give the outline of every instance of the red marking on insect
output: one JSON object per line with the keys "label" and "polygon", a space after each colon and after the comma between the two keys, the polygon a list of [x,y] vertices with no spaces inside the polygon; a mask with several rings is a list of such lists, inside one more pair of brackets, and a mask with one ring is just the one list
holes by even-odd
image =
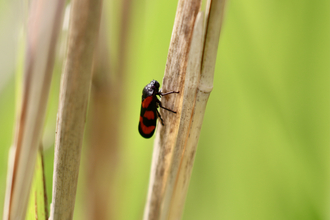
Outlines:
{"label": "red marking on insect", "polygon": [[149,126],[147,127],[143,122],[142,123],[143,119],[144,118],[140,117],[140,123],[139,130],[141,127],[141,131],[142,131],[144,135],[150,135],[151,133],[151,136],[154,132],[155,126]]}
{"label": "red marking on insect", "polygon": [[159,84],[155,79],[145,86],[142,92],[142,100],[140,117],[139,124],[139,131],[141,135],[145,138],[149,138],[153,135],[156,125],[157,117],[159,117],[161,121],[161,124],[164,125],[163,120],[157,108],[160,107],[164,109],[173,113],[177,113],[176,112],[170,109],[163,107],[161,101],[157,98],[157,94],[158,96],[162,96],[174,93],[178,93],[180,92],[173,91],[165,93],[161,93],[159,90],[160,85]]}
{"label": "red marking on insect", "polygon": [[145,111],[144,116],[143,114],[143,118],[148,118],[146,119],[151,120],[155,118],[155,115],[153,111]]}
{"label": "red marking on insect", "polygon": [[148,107],[152,101],[153,100],[153,96],[148,96],[150,97],[146,97],[142,102],[142,107],[144,108],[148,108]]}

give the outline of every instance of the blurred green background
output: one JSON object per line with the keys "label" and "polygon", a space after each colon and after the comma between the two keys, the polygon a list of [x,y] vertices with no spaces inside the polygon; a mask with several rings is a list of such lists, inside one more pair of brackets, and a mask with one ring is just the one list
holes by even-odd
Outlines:
{"label": "blurred green background", "polygon": [[[246,1],[238,0],[228,2],[223,28],[221,34],[214,80],[214,86],[207,107],[183,217],[186,220],[216,219],[233,220],[255,220],[330,219],[330,46],[330,0],[309,1],[305,0],[279,1]],[[147,194],[153,142],[142,138],[137,130],[142,88],[153,79],[162,81],[176,9],[177,1],[172,0],[146,1],[130,1],[130,13],[127,32],[127,44],[125,48],[118,47],[118,36],[121,1],[104,1],[106,26],[113,66],[119,62],[117,55],[120,50],[125,49],[124,75],[122,89],[121,110],[116,113],[120,119],[118,156],[115,176],[111,185],[115,190],[112,204],[108,209],[114,209],[114,219],[141,219]],[[11,19],[11,14],[3,12],[14,6],[1,1],[0,5],[1,45],[7,45],[0,56],[0,214],[2,216],[6,177],[8,151],[13,137],[15,110],[15,72],[22,66],[15,66],[15,57],[12,51],[19,51],[17,32],[10,29],[8,24],[15,24],[18,28],[21,23]],[[51,202],[51,196],[55,126],[59,89],[59,83],[63,59],[59,54],[55,66],[43,141],[45,148],[45,159],[48,199]],[[85,159],[86,153],[83,153],[80,172],[75,213],[74,219],[86,219],[84,204],[86,190],[84,186],[86,178],[85,170],[90,166]]]}

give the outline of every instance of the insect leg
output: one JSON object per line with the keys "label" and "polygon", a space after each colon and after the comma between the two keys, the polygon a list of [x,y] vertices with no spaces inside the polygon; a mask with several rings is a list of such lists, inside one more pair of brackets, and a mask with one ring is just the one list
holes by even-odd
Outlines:
{"label": "insect leg", "polygon": [[157,114],[161,121],[161,124],[164,126],[163,120],[157,108],[156,110]]}
{"label": "insect leg", "polygon": [[156,103],[157,102],[159,106],[159,107],[164,109],[173,113],[177,113],[176,112],[172,110],[162,106],[161,102],[157,99]]}
{"label": "insect leg", "polygon": [[161,95],[162,96],[174,93],[179,93],[179,91],[171,91],[166,93],[162,93],[160,90],[158,93],[158,95]]}

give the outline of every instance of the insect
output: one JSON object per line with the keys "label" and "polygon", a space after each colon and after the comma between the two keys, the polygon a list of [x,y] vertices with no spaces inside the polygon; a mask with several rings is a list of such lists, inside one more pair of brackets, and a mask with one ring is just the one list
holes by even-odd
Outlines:
{"label": "insect", "polygon": [[159,117],[161,121],[161,124],[164,125],[164,124],[163,120],[157,108],[160,107],[164,109],[173,113],[177,113],[176,112],[170,109],[163,107],[161,102],[156,95],[161,96],[162,96],[174,93],[180,93],[176,91],[166,92],[168,93],[162,93],[159,89],[160,85],[159,84],[156,80],[152,80],[150,83],[145,86],[142,92],[142,101],[140,117],[139,124],[139,132],[143,138],[151,138],[155,130],[156,125],[157,117]]}

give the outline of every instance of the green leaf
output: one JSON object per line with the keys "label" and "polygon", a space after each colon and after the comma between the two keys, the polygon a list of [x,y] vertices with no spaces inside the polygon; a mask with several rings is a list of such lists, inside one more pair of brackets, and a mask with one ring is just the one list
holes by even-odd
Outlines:
{"label": "green leaf", "polygon": [[47,200],[47,196],[45,190],[45,183],[44,172],[43,159],[42,150],[38,151],[36,166],[35,167],[35,172],[31,189],[29,202],[27,211],[26,220],[46,220],[48,219]]}

